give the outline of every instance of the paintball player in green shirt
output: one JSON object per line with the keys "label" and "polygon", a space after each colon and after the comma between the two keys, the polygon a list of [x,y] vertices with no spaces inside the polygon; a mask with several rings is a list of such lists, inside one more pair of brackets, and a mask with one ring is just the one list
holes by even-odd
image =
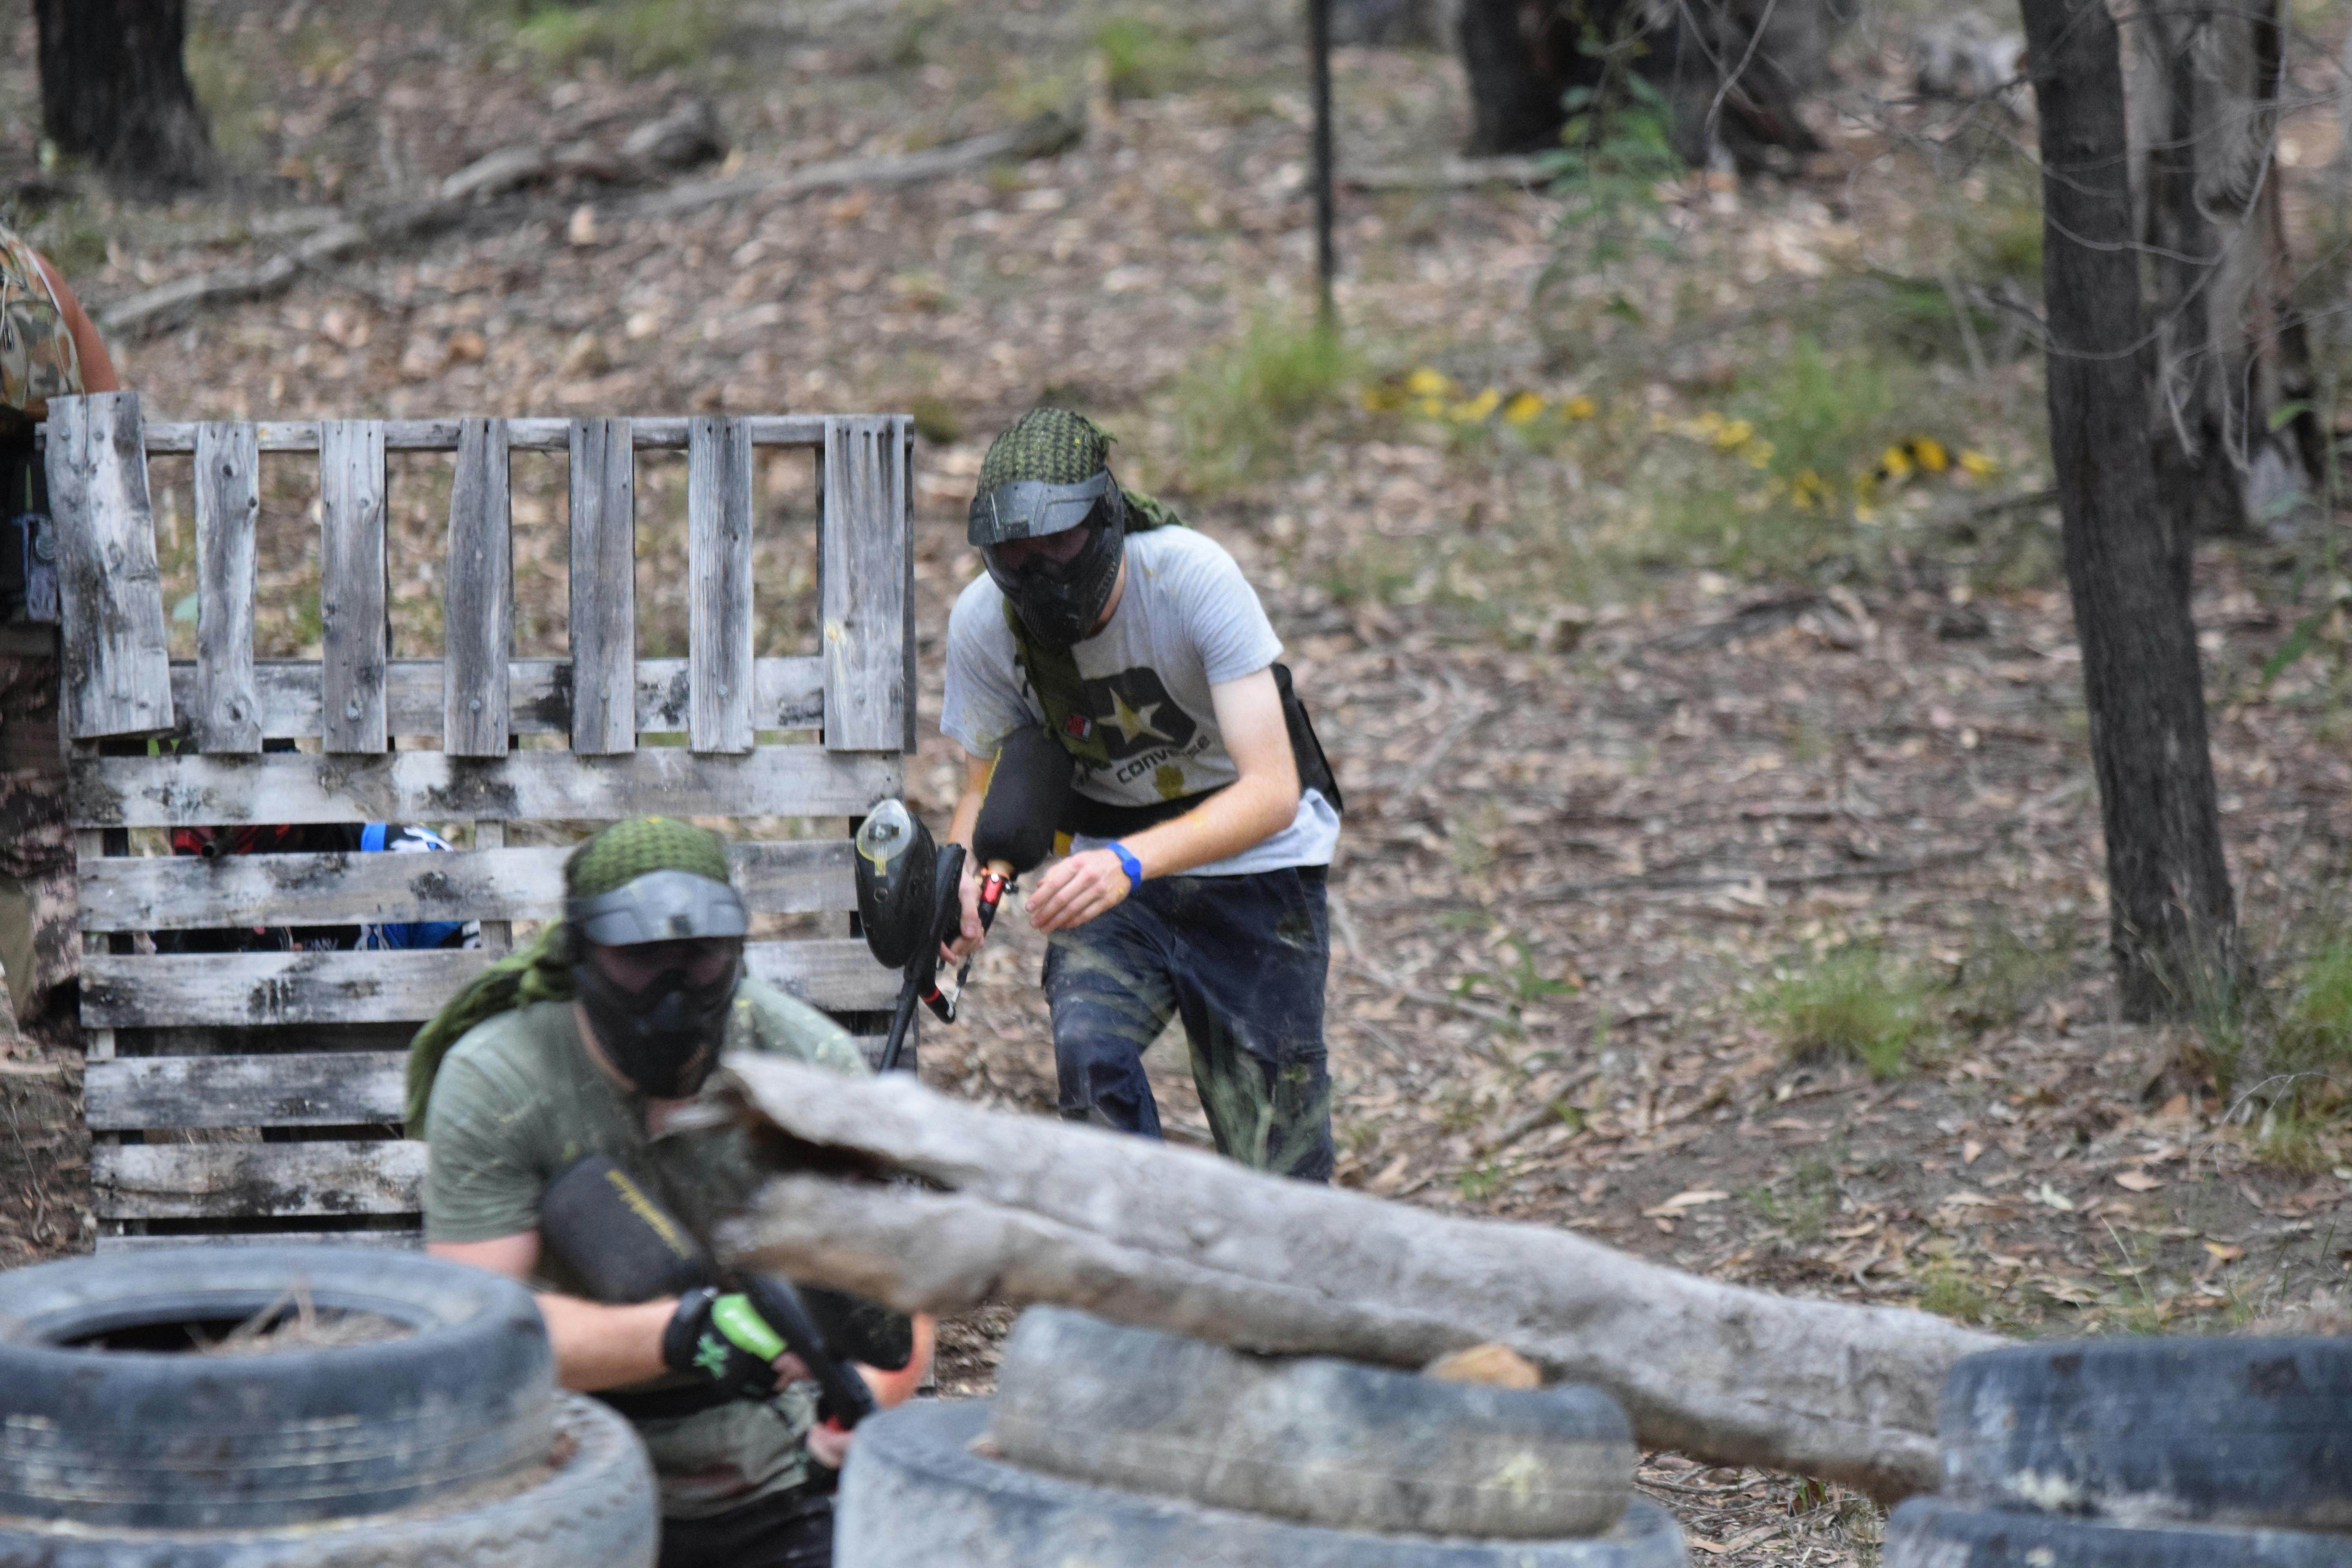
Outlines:
{"label": "paintball player in green shirt", "polygon": [[[565,863],[565,915],[530,949],[490,967],[419,1032],[409,1060],[409,1129],[430,1145],[424,1203],[427,1251],[525,1280],[534,1289],[565,1387],[597,1394],[634,1421],[654,1460],[665,1512],[660,1568],[819,1568],[831,1561],[831,1487],[852,1435],[818,1421],[805,1366],[746,1315],[746,1298],[706,1287],[658,1295],[593,1291],[598,1260],[550,1222],[543,1199],[585,1161],[607,1161],[636,1206],[667,1211],[708,1257],[714,1222],[743,1203],[761,1177],[740,1122],[702,1104],[721,1051],[773,1051],[854,1076],[870,1069],[845,1030],[807,1005],[742,973],[746,914],[717,836],[673,818],[638,817],[613,825],[577,849]],[[924,1368],[928,1327],[918,1319],[904,1371],[866,1374],[879,1404],[906,1398]]]}

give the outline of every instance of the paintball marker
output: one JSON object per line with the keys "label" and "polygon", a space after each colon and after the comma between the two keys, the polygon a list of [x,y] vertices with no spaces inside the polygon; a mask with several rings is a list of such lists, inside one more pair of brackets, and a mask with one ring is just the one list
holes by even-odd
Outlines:
{"label": "paintball marker", "polygon": [[[877,960],[904,975],[879,1070],[895,1069],[919,999],[944,1022],[952,1022],[970,968],[969,959],[958,969],[953,994],[944,993],[936,979],[942,947],[961,932],[961,886],[966,858],[962,846],[936,847],[927,827],[898,800],[882,802],[862,825],[856,837],[857,900],[862,928]],[[973,834],[972,856],[982,863],[977,910],[984,931],[990,930],[1004,893],[1052,852],[1055,830],[1067,802],[1073,769],[1069,753],[1043,728],[1019,730],[1005,738],[991,772]]]}
{"label": "paintball marker", "polygon": [[[578,1275],[596,1300],[611,1303],[642,1302],[729,1282],[782,1345],[805,1363],[823,1394],[823,1410],[845,1428],[853,1428],[876,1408],[867,1384],[843,1357],[890,1371],[906,1366],[914,1352],[911,1323],[903,1316],[845,1294],[812,1289],[804,1293],[780,1277],[746,1271],[723,1282],[710,1258],[679,1223],[610,1158],[600,1154],[576,1161],[551,1183],[541,1197],[540,1232],[549,1248]],[[608,1400],[628,1415],[631,1400],[645,1403],[646,1415],[675,1413],[656,1405],[669,1390],[639,1395],[615,1394]],[[685,1390],[713,1405],[734,1394],[715,1390]]]}

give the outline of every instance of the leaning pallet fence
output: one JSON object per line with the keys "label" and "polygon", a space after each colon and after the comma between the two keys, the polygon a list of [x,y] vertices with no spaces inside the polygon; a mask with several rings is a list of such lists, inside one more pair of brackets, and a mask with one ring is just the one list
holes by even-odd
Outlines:
{"label": "leaning pallet fence", "polygon": [[[86,1102],[100,1249],[184,1237],[413,1241],[425,1150],[399,1137],[403,1047],[413,1027],[511,942],[511,924],[558,913],[563,847],[506,844],[515,823],[604,821],[641,812],[737,818],[854,817],[898,789],[915,723],[908,422],[899,416],[142,424],[135,393],[57,400],[46,433],[59,560],[63,714],[79,847]],[[812,452],[818,476],[818,648],[797,657],[754,658],[752,454],[763,447]],[[317,660],[257,661],[254,629],[261,454],[317,453],[321,630]],[[392,659],[387,613],[386,452],[453,453],[441,659]],[[509,453],[563,452],[570,461],[569,658],[515,658]],[[687,456],[688,658],[637,658],[635,454],[681,448]],[[131,829],[365,822],[433,823],[467,847],[445,854],[133,855]],[[480,950],[185,953],[142,952],[141,932],[448,921],[482,922]],[[737,843],[737,879],[754,915],[845,915],[855,908],[849,843],[829,837]],[[888,1007],[897,984],[841,922],[833,936],[750,943],[750,972],[848,1019]],[[193,454],[198,630],[194,661],[170,659],[146,468],[157,453]],[[772,743],[773,731],[814,732],[813,742]]]}

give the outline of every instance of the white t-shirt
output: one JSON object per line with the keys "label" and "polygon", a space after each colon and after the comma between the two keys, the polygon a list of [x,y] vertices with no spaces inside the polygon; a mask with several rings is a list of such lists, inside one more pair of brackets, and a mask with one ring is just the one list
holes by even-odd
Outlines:
{"label": "white t-shirt", "polygon": [[[1283,649],[1253,589],[1230,554],[1209,537],[1184,526],[1168,526],[1133,535],[1126,542],[1127,583],[1117,610],[1102,631],[1071,649],[1083,683],[1082,739],[1102,741],[1106,763],[1079,763],[1074,788],[1087,798],[1120,805],[1143,805],[1223,787],[1240,776],[1216,726],[1210,688],[1268,668]],[[1009,731],[1045,721],[1045,710],[1020,669],[1001,591],[985,574],[966,585],[950,619],[942,731],[975,756],[992,756]],[[1189,875],[1233,875],[1330,863],[1339,827],[1339,816],[1318,790],[1306,789],[1291,825],[1234,857],[1192,869]],[[1105,841],[1080,836],[1073,847],[1093,847]]]}

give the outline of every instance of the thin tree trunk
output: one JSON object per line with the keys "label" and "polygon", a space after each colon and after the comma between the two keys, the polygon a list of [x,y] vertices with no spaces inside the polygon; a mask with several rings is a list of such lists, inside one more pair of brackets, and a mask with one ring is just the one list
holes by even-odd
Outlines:
{"label": "thin tree trunk", "polygon": [[45,134],[67,154],[87,158],[108,175],[135,188],[159,192],[187,188],[209,179],[215,164],[208,128],[184,71],[185,0],[35,0]]}
{"label": "thin tree trunk", "polygon": [[2063,552],[2077,627],[2106,845],[2113,943],[2124,1013],[2136,1019],[2184,1013],[2235,981],[2239,964],[2233,898],[2222,855],[2189,591],[2193,536],[2161,501],[2147,436],[2149,342],[2143,310],[2116,26],[2101,0],[2020,0],[2041,122],[2049,349],[2047,391],[2053,454],[2063,519]]}
{"label": "thin tree trunk", "polygon": [[1556,1227],[1444,1215],[1364,1194],[1264,1175],[1200,1151],[960,1103],[898,1075],[852,1080],[776,1058],[745,1054],[728,1059],[755,1125],[761,1164],[778,1172],[717,1237],[727,1260],[866,1294],[903,1310],[962,1311],[985,1301],[1048,1302],[1259,1352],[1331,1354],[1411,1368],[1481,1342],[1505,1342],[1556,1377],[1597,1384],[1625,1405],[1642,1442],[1724,1464],[1756,1464],[1836,1479],[1888,1500],[1936,1487],[1936,1400],[1954,1361],[2002,1342],[1916,1310],[1781,1298],[1648,1263]]}

